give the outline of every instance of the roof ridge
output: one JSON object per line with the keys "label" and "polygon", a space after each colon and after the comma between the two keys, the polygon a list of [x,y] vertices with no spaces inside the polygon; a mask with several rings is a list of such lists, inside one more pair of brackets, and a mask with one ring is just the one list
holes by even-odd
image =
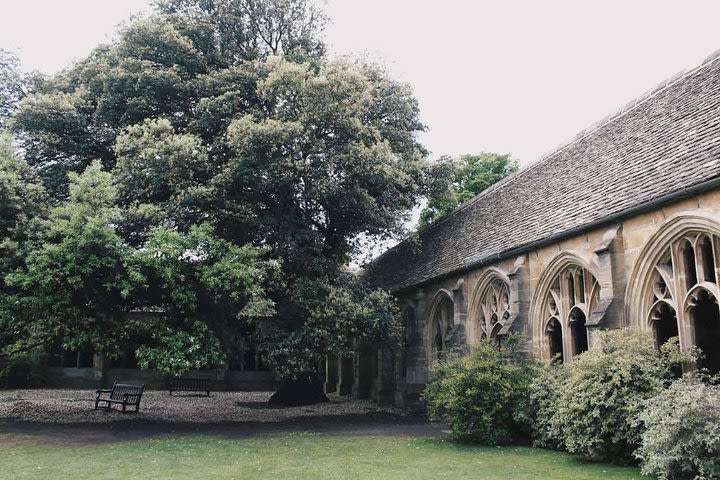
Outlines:
{"label": "roof ridge", "polygon": [[[495,191],[513,182],[535,168],[542,165],[561,152],[605,126],[628,113],[666,89],[714,63],[720,58],[720,48],[706,57],[697,65],[684,69],[673,75],[626,103],[617,110],[579,132],[569,140],[561,143],[554,149],[510,175],[506,177],[459,205],[451,212],[425,227],[416,231],[417,236],[427,232],[431,232],[457,215]],[[411,234],[373,259],[371,264],[398,248],[412,238]]]}

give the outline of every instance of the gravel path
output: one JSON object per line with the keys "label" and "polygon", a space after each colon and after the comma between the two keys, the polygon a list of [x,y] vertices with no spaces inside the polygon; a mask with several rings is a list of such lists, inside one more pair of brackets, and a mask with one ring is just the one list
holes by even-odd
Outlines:
{"label": "gravel path", "polygon": [[429,423],[422,417],[410,416],[395,408],[378,406],[366,401],[351,400],[347,398],[334,398],[328,403],[308,406],[284,408],[269,407],[266,402],[272,392],[213,392],[211,397],[185,396],[169,396],[167,392],[149,391],[143,395],[140,413],[124,414],[116,410],[94,410],[94,390],[12,390],[0,392],[0,447],[25,444],[75,447],[190,434],[211,435],[226,438],[247,438],[259,435],[297,431],[314,432],[319,434],[412,437],[435,436],[447,433],[444,426]]}
{"label": "gravel path", "polygon": [[210,397],[185,395],[170,396],[166,391],[148,391],[143,394],[139,413],[121,413],[116,410],[94,409],[94,391],[86,390],[10,390],[0,392],[0,422],[21,422],[75,424],[79,423],[88,424],[127,422],[138,423],[206,423],[281,422],[316,417],[386,416],[402,416],[402,411],[392,407],[381,407],[367,401],[350,400],[346,398],[334,399],[328,403],[307,406],[280,408],[269,407],[266,403],[272,392],[213,392]]}

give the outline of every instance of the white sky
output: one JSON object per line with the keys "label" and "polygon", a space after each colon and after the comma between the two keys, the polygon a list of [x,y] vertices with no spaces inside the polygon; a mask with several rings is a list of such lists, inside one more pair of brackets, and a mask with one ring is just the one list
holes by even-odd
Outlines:
{"label": "white sky", "polygon": [[[661,0],[545,1],[379,0],[328,0],[327,7],[332,23],[327,32],[327,41],[336,53],[368,53],[383,60],[397,78],[411,84],[421,105],[422,117],[430,130],[421,137],[434,156],[484,151],[510,152],[526,165],[679,70],[698,64],[704,57],[720,47],[720,2],[716,0],[665,1]],[[97,44],[111,38],[117,25],[131,14],[147,9],[147,0],[0,0],[0,47],[18,52],[26,70],[36,69],[50,74],[86,54]]]}

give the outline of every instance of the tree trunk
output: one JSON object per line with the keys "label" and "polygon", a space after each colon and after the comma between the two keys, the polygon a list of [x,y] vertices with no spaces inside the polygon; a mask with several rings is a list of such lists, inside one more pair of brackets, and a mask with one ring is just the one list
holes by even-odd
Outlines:
{"label": "tree trunk", "polygon": [[324,382],[316,372],[306,372],[298,375],[296,379],[283,379],[278,389],[268,400],[268,405],[279,406],[290,406],[307,405],[321,403],[330,401],[324,392]]}

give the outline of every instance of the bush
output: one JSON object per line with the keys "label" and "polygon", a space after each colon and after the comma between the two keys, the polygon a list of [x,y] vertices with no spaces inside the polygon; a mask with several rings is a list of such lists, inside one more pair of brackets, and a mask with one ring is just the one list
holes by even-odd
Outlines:
{"label": "bush", "polygon": [[39,388],[45,386],[47,382],[46,362],[41,354],[33,353],[17,355],[9,357],[5,357],[4,361],[0,362],[0,388]]}
{"label": "bush", "polygon": [[567,381],[568,369],[563,365],[549,362],[544,364],[538,370],[531,383],[525,411],[518,414],[526,416],[525,422],[529,425],[534,447],[549,448],[560,450],[564,449],[563,435],[555,419],[555,415],[558,409],[560,395],[563,383]]}
{"label": "bush", "polygon": [[509,346],[501,347],[486,341],[474,346],[469,355],[452,354],[431,366],[431,380],[423,394],[423,398],[427,401],[430,419],[449,422],[454,440],[492,445],[505,444],[527,436],[529,430],[524,416],[516,414],[524,411],[530,384],[537,364],[532,360],[518,354],[512,341],[508,341]]}
{"label": "bush", "polygon": [[668,389],[646,402],[645,409],[638,418],[645,430],[642,436],[642,445],[634,455],[640,460],[643,474],[656,476],[660,479],[720,479],[720,387],[702,383],[695,375],[675,382]]}
{"label": "bush", "polygon": [[565,367],[568,371],[567,377],[562,381],[555,405],[556,411],[551,420],[551,440],[559,433],[567,451],[586,458],[619,462],[631,461],[633,452],[640,444],[641,431],[634,422],[644,407],[644,402],[664,390],[673,378],[673,367],[680,357],[677,343],[664,347],[661,352],[656,349],[652,338],[647,334],[628,329],[597,332],[600,345],[580,355]]}

